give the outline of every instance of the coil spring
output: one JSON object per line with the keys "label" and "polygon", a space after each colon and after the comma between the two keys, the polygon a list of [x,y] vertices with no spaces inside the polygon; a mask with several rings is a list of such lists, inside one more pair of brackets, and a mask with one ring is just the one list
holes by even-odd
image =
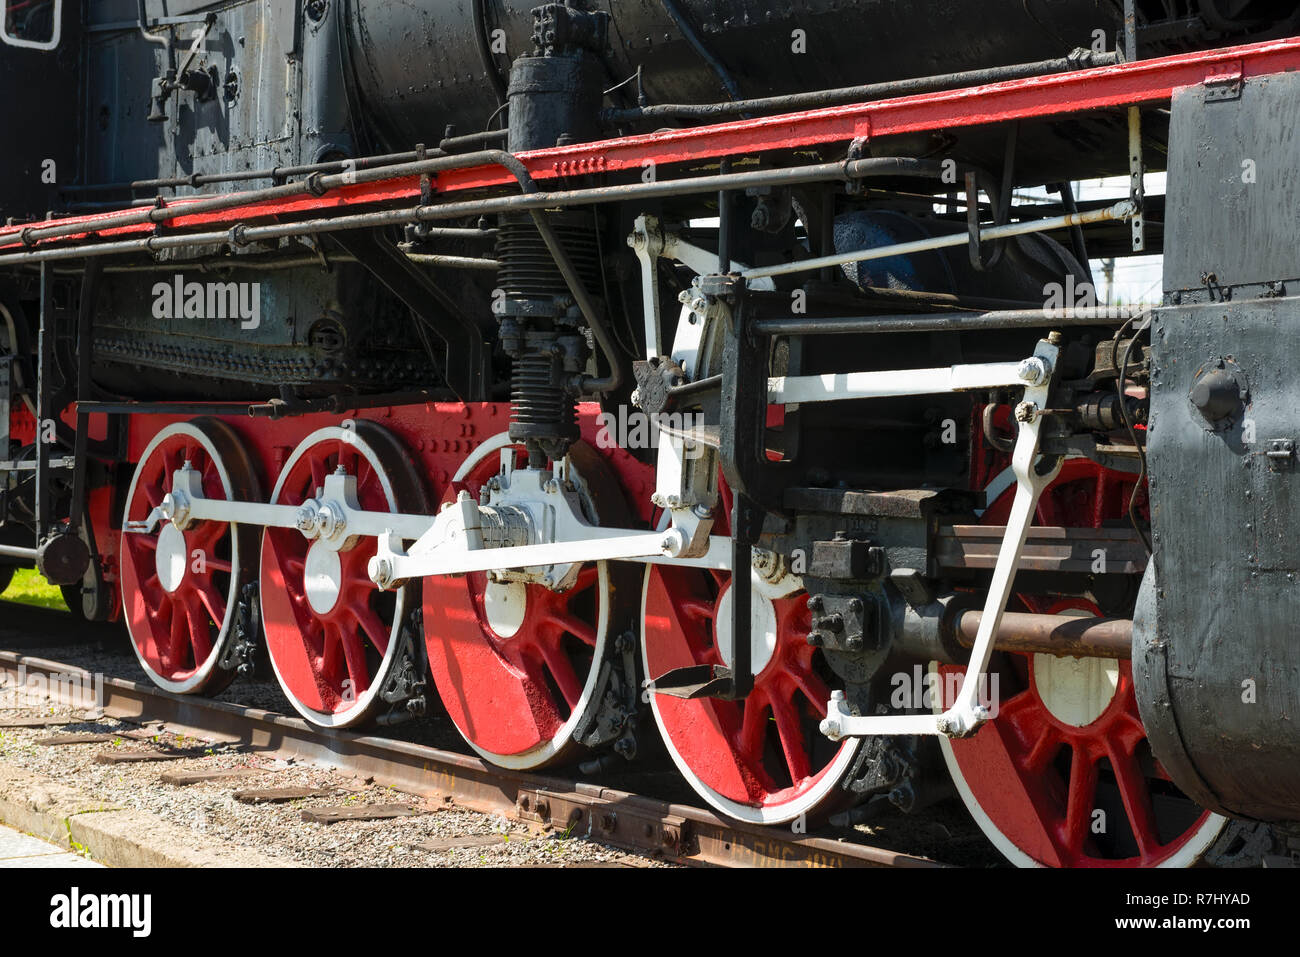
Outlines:
{"label": "coil spring", "polygon": [[[498,284],[508,297],[532,299],[568,298],[569,290],[545,243],[528,215],[511,214],[500,217],[496,254],[499,263]],[[600,286],[600,263],[596,223],[590,214],[550,212],[548,219],[588,292],[598,294]]]}
{"label": "coil spring", "polygon": [[559,362],[551,355],[543,353],[530,353],[515,360],[512,377],[510,434],[516,440],[553,438],[562,439],[575,439],[579,433],[576,417],[576,402],[563,385],[563,372]]}

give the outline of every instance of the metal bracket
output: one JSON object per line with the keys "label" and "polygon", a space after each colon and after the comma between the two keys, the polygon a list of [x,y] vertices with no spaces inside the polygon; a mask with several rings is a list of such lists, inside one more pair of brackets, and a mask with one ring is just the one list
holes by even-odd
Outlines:
{"label": "metal bracket", "polygon": [[1206,77],[1203,83],[1205,102],[1218,102],[1240,100],[1243,81],[1243,61],[1237,60],[1219,65],[1219,71]]}
{"label": "metal bracket", "polygon": [[1265,454],[1269,463],[1270,470],[1277,472],[1294,469],[1296,461],[1296,444],[1294,439],[1284,438],[1277,438],[1269,441],[1267,450]]}

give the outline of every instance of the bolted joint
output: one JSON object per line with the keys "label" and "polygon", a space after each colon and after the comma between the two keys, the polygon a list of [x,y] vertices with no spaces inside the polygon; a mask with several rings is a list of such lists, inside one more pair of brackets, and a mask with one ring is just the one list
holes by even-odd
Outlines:
{"label": "bolted joint", "polygon": [[309,500],[298,509],[296,517],[296,526],[307,538],[315,538],[319,533],[318,522],[319,518],[316,504]]}
{"label": "bolted joint", "polygon": [[1043,384],[1049,379],[1051,372],[1050,366],[1042,357],[1034,356],[1025,359],[1020,362],[1017,369],[1017,376],[1028,385],[1035,386]]}
{"label": "bolted joint", "polygon": [[342,508],[335,503],[327,503],[319,507],[317,519],[321,537],[328,539],[335,539],[346,531],[347,521]]}
{"label": "bolted joint", "polygon": [[386,589],[393,583],[393,569],[391,560],[375,556],[368,561],[368,574],[372,581],[381,589]]}

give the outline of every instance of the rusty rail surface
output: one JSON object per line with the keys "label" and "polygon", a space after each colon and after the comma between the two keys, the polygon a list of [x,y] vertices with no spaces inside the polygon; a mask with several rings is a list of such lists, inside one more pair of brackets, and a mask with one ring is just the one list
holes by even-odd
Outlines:
{"label": "rusty rail surface", "polygon": [[[428,798],[448,800],[461,807],[586,836],[619,848],[660,856],[665,860],[688,865],[774,867],[938,867],[935,861],[852,842],[793,834],[785,829],[753,827],[725,820],[705,810],[568,779],[497,769],[473,757],[427,746],[351,732],[315,729],[300,719],[220,701],[177,695],[131,680],[102,677],[102,714],[134,722],[162,721],[168,729],[373,778],[377,783]],[[0,677],[15,681],[21,666],[27,679],[41,675],[49,686],[51,700],[73,705],[75,690],[99,686],[93,675],[77,666],[0,651]]]}

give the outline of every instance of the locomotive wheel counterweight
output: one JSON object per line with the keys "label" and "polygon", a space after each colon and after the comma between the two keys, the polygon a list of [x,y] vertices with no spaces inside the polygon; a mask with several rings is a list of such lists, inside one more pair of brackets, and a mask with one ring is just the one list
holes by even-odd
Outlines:
{"label": "locomotive wheel counterweight", "polygon": [[[158,686],[174,693],[216,693],[229,684],[236,672],[219,666],[232,635],[240,590],[252,579],[251,560],[256,544],[256,530],[231,523],[200,520],[183,529],[165,521],[151,534],[122,535],[121,574],[124,615],[140,665]],[[253,464],[233,430],[216,420],[199,420],[171,425],[159,432],[142,454],[128,492],[124,523],[143,520],[173,490],[174,473],[187,465],[198,472],[204,495],[218,500],[261,498]]]}
{"label": "locomotive wheel counterweight", "polygon": [[[581,750],[574,731],[586,725],[590,710],[600,706],[595,694],[618,602],[615,571],[604,561],[583,563],[567,583],[555,588],[536,581],[490,580],[488,573],[432,577],[424,582],[424,625],[429,666],[444,706],[464,739],[480,756],[496,765],[518,770],[537,769],[568,760]],[[479,501],[482,490],[498,473],[504,449],[521,469],[528,459],[522,445],[512,445],[504,432],[481,444],[456,471],[446,501],[463,491]],[[617,520],[622,503],[612,499],[618,491],[594,451],[580,443],[570,449],[570,458],[581,462],[577,478],[591,494],[591,507],[603,521]]]}
{"label": "locomotive wheel counterweight", "polygon": [[[990,692],[997,691],[996,715],[971,739],[939,738],[946,762],[969,813],[1002,854],[1019,866],[1102,867],[1180,867],[1195,863],[1223,829],[1226,819],[1198,808],[1178,791],[1151,755],[1135,700],[1131,664],[1128,660],[1059,657],[1043,654],[1001,653],[1001,666],[990,672]],[[1070,459],[1038,503],[1039,523],[1090,528],[1124,514],[1132,487],[1131,479],[1082,459]],[[1017,598],[1028,612],[1092,617],[1102,612],[1087,599],[1021,594]],[[998,493],[1001,483],[996,477],[990,488],[991,504],[982,517],[987,525],[1004,521],[1015,488]],[[956,677],[947,677],[940,683],[950,704]],[[963,675],[965,668],[944,665],[937,668],[943,676]]]}
{"label": "locomotive wheel counterweight", "polygon": [[[263,626],[273,667],[286,696],[303,718],[322,727],[348,727],[364,722],[392,704],[380,695],[395,669],[404,665],[401,634],[408,612],[418,605],[418,582],[393,591],[379,591],[367,575],[367,563],[376,551],[376,539],[360,537],[333,544],[323,539],[309,540],[297,529],[267,528],[262,539],[260,596]],[[298,505],[321,494],[326,476],[339,470],[355,479],[356,506],[376,512],[423,512],[425,498],[411,461],[392,434],[371,422],[358,422],[354,428],[326,427],[306,437],[286,462],[271,499],[274,504]]]}

